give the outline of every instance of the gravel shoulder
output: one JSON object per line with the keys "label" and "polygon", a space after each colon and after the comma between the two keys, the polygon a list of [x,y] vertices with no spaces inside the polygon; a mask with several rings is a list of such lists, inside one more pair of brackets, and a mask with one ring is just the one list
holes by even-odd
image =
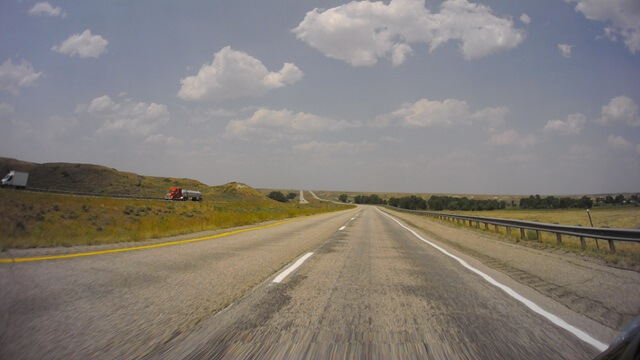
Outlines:
{"label": "gravel shoulder", "polygon": [[627,322],[640,314],[640,272],[615,268],[606,265],[597,260],[569,253],[565,254],[535,249],[503,241],[489,233],[484,234],[471,230],[447,225],[431,220],[424,216],[382,209],[422,231],[426,235],[477,259],[487,266],[497,270],[517,281],[559,302],[570,309],[612,329],[621,330]]}

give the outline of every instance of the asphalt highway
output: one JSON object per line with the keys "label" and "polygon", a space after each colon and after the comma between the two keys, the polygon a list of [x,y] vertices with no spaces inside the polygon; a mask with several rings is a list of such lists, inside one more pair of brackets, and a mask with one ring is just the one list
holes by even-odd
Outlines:
{"label": "asphalt highway", "polygon": [[[233,359],[278,358],[529,359],[590,359],[599,353],[597,346],[564,329],[433,246],[426,243],[400,223],[371,206],[352,210],[315,216],[264,229],[232,235],[213,240],[161,248],[79,258],[0,265],[0,358],[22,359],[113,358],[226,358]],[[537,294],[532,301],[577,325],[587,334],[601,333],[601,327]],[[499,276],[467,259],[472,266],[513,287]],[[527,289],[515,289],[529,297]]]}

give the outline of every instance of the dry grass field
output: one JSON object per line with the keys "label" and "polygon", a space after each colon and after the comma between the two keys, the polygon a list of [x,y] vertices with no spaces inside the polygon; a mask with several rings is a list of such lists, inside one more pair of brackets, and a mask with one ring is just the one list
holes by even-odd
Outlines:
{"label": "dry grass field", "polygon": [[[251,187],[241,183],[233,182],[218,186],[209,186],[192,179],[145,176],[91,164],[55,163],[40,164],[0,157],[0,170],[1,176],[11,170],[30,172],[27,187],[54,190],[96,194],[105,196],[79,196],[5,189],[0,190],[0,249],[84,245],[132,241],[247,225],[270,220],[274,220],[343,209],[347,206],[319,202],[301,205],[295,200],[288,203],[279,203],[270,199]],[[203,194],[204,202],[172,202],[161,200],[143,200],[114,198],[107,195],[126,195],[162,199],[169,188],[175,186],[199,191]]]}
{"label": "dry grass field", "polygon": [[[591,226],[587,212],[583,209],[561,209],[559,210],[505,210],[483,211],[445,211],[448,213],[453,213],[476,216],[514,219],[539,222],[581,226]],[[594,207],[590,212],[594,227],[624,228],[635,229],[640,229],[640,207],[627,206],[621,207],[615,207],[603,206],[601,207]]]}
{"label": "dry grass field", "polygon": [[302,205],[295,203],[278,203],[265,198],[259,199],[250,198],[225,200],[224,195],[201,202],[179,202],[159,200],[143,200],[77,196],[30,192],[18,190],[0,189],[0,211],[3,215],[0,219],[0,249],[85,245],[132,241],[247,225],[265,221],[339,210],[349,207],[328,203],[318,203]]}

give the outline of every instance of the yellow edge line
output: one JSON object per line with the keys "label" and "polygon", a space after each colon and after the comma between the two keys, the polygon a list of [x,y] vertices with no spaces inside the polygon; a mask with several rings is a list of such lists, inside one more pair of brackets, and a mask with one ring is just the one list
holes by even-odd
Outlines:
{"label": "yellow edge line", "polygon": [[132,251],[157,248],[182,244],[202,241],[220,238],[241,233],[263,229],[272,227],[303,219],[301,218],[297,218],[260,226],[232,231],[205,237],[167,242],[163,243],[148,245],[127,248],[123,248],[81,253],[35,257],[13,258],[6,258],[0,259],[0,263],[10,263],[29,262],[49,260],[63,259],[83,257]]}

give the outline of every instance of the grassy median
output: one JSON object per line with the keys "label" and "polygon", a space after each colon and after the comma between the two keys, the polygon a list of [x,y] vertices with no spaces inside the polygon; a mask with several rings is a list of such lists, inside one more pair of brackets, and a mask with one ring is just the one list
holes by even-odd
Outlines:
{"label": "grassy median", "polygon": [[212,199],[201,202],[179,202],[156,200],[143,200],[74,196],[0,189],[0,249],[103,244],[109,243],[133,241],[254,224],[265,221],[282,219],[345,209],[350,207],[326,202],[309,204],[287,203],[279,203],[269,200],[257,198],[242,198],[231,200],[216,201]]}

